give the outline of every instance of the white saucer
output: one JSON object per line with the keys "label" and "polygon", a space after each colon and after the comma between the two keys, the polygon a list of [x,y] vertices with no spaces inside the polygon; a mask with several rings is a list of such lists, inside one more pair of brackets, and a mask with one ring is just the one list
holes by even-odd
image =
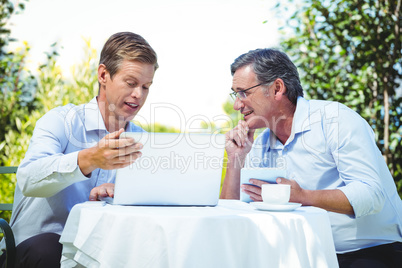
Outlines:
{"label": "white saucer", "polygon": [[294,203],[290,202],[285,204],[272,204],[261,202],[250,202],[250,206],[251,205],[260,210],[269,211],[292,211],[296,209],[302,205],[301,203]]}

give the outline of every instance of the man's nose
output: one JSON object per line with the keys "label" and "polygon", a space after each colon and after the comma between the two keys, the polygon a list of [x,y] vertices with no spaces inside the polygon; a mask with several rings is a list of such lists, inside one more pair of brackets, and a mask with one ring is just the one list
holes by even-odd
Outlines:
{"label": "man's nose", "polygon": [[235,110],[240,110],[244,105],[242,101],[241,101],[239,97],[236,97],[233,107]]}
{"label": "man's nose", "polygon": [[143,93],[142,90],[141,86],[138,86],[134,88],[131,94],[131,95],[133,98],[137,98],[137,99],[141,98]]}

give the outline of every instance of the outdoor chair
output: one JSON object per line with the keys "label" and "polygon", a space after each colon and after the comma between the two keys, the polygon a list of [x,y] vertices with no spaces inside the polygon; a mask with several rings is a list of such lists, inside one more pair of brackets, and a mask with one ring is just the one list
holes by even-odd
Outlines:
{"label": "outdoor chair", "polygon": [[[2,233],[3,233],[6,245],[6,263],[5,267],[14,267],[15,253],[15,244],[14,235],[11,228],[7,222],[7,221],[2,218],[0,218],[0,228]],[[11,167],[0,167],[0,174],[9,174],[16,173],[18,167],[13,166]],[[11,203],[0,203],[0,211],[11,211],[12,209],[13,204]]]}

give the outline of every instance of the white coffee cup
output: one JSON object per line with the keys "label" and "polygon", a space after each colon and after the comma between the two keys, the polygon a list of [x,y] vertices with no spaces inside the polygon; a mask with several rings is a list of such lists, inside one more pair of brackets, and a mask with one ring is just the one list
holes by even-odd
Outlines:
{"label": "white coffee cup", "polygon": [[263,201],[263,202],[271,204],[285,204],[289,202],[290,196],[290,185],[284,184],[262,184],[262,189],[261,194]]}

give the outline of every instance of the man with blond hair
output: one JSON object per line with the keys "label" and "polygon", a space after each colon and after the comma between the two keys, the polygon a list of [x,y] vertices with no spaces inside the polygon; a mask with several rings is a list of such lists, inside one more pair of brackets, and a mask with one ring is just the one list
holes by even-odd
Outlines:
{"label": "man with blond hair", "polygon": [[59,267],[62,249],[59,239],[71,208],[76,204],[91,200],[96,200],[100,197],[113,196],[115,174],[117,169],[128,166],[141,156],[142,145],[131,139],[119,139],[119,135],[124,131],[133,132],[144,131],[140,127],[130,122],[145,103],[155,72],[158,67],[156,53],[144,38],[131,32],[119,32],[109,38],[102,49],[98,70],[99,94],[86,104],[76,106],[71,104],[51,110],[37,122],[28,150],[18,169],[13,211],[10,223],[16,239],[16,267]]}

